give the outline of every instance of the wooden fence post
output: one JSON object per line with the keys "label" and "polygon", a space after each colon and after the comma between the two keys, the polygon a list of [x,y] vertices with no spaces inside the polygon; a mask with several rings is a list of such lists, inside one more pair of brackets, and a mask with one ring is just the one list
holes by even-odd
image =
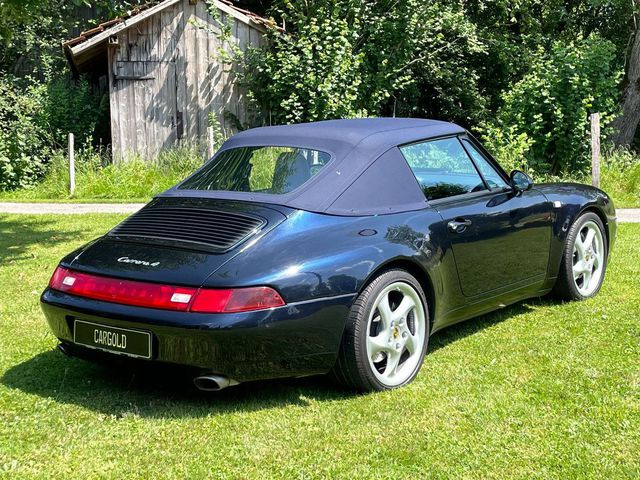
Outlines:
{"label": "wooden fence post", "polygon": [[206,161],[207,161],[212,158],[215,152],[214,137],[214,129],[212,126],[208,126],[207,129],[207,156]]}
{"label": "wooden fence post", "polygon": [[592,185],[598,188],[600,187],[600,113],[592,113],[590,117],[591,121],[591,139],[592,161]]}
{"label": "wooden fence post", "polygon": [[75,163],[74,140],[74,134],[69,132],[68,139],[68,146],[69,168],[69,193],[72,197],[75,192]]}

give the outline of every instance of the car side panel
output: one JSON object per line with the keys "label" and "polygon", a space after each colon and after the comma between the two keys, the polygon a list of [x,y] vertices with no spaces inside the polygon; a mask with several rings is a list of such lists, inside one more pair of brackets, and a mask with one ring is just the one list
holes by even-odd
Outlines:
{"label": "car side panel", "polygon": [[465,302],[459,286],[455,264],[445,227],[439,214],[432,207],[417,211],[364,217],[341,217],[298,211],[276,229],[213,273],[203,284],[209,287],[229,287],[251,285],[267,285],[275,287],[287,302],[304,301],[310,299],[358,292],[379,271],[397,261],[410,262],[421,269],[428,278],[435,294],[435,318]]}
{"label": "car side panel", "polygon": [[466,296],[474,299],[483,296],[492,296],[501,289],[509,291],[519,284],[523,285],[535,283],[546,276],[548,262],[551,227],[549,202],[543,194],[533,189],[515,196],[512,192],[499,192],[451,198],[433,203],[443,217],[445,222],[463,220],[470,222],[469,226],[458,232],[448,231],[455,257],[462,290]]}

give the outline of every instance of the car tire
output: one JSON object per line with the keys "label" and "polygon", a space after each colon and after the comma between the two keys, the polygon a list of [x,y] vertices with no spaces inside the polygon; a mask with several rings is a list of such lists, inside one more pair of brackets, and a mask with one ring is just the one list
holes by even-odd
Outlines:
{"label": "car tire", "polygon": [[563,252],[559,273],[553,292],[555,297],[562,300],[583,300],[595,296],[601,288],[605,275],[608,257],[606,232],[600,217],[592,212],[585,212],[575,220],[568,233]]}
{"label": "car tire", "polygon": [[390,390],[410,383],[418,374],[428,347],[430,324],[426,298],[418,281],[406,271],[397,269],[382,272],[364,288],[352,305],[346,325],[336,363],[331,373],[335,380],[348,387],[365,392]]}

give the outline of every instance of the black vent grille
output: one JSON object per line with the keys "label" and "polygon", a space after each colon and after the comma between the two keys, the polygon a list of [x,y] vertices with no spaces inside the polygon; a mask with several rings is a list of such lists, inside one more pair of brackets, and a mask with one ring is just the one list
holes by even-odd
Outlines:
{"label": "black vent grille", "polygon": [[176,244],[192,248],[218,252],[224,252],[230,250],[262,228],[266,223],[265,219],[251,215],[208,208],[201,206],[183,206],[155,201],[145,207],[114,228],[108,235],[128,240],[136,240]]}

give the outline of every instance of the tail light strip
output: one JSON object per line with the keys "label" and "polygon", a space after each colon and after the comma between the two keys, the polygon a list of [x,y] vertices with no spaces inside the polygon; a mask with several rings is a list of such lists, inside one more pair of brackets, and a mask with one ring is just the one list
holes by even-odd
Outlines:
{"label": "tail light strip", "polygon": [[212,313],[233,313],[273,308],[285,305],[284,301],[274,289],[265,286],[230,289],[214,289],[171,286],[109,277],[78,272],[59,266],[55,271],[49,283],[49,288],[70,294],[88,298],[121,304],[144,307],[187,312]]}

